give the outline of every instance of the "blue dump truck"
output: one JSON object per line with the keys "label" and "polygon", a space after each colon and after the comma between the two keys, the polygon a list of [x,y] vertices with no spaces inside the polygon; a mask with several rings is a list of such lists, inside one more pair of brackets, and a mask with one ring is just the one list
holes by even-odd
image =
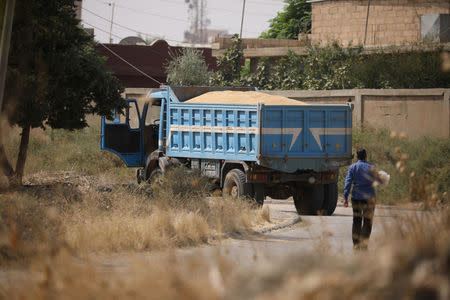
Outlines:
{"label": "blue dump truck", "polygon": [[179,87],[163,86],[150,94],[148,101],[142,104],[132,99],[125,100],[129,104],[124,116],[116,113],[113,122],[102,118],[101,137],[101,149],[113,152],[121,158],[128,167],[137,167],[137,180],[151,182],[173,165],[182,164],[192,169],[198,169],[205,175],[216,180],[224,195],[248,197],[257,203],[262,204],[266,196],[276,199],[286,199],[292,196],[297,210],[299,214],[317,214],[332,215],[336,207],[338,194],[337,185],[339,167],[350,165],[352,158],[352,105],[284,105],[244,104],[189,103],[184,102],[207,92],[220,90],[255,91],[255,89],[245,88]]}

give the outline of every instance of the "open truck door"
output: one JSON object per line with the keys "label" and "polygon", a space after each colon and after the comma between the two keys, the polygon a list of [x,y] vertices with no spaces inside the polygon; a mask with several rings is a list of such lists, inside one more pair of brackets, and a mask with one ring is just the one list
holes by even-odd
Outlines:
{"label": "open truck door", "polygon": [[128,167],[138,167],[143,165],[143,138],[142,134],[141,117],[138,106],[137,101],[133,99],[126,99],[128,104],[125,116],[117,114],[117,112],[114,112],[114,120],[111,122],[102,117],[101,130],[101,149],[112,152],[120,157]]}

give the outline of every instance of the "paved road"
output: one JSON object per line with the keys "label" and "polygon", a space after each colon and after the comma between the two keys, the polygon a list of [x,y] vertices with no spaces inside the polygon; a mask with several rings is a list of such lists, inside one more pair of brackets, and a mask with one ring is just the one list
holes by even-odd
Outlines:
{"label": "paved road", "polygon": [[[283,262],[289,255],[312,252],[320,254],[321,251],[336,254],[340,257],[354,255],[351,238],[352,214],[352,209],[338,206],[333,216],[301,216],[301,221],[292,226],[262,234],[256,234],[249,236],[236,236],[223,240],[212,245],[207,245],[200,247],[140,253],[124,253],[106,256],[102,255],[95,255],[91,256],[90,262],[95,264],[104,272],[117,271],[122,272],[133,271],[135,265],[145,263],[151,269],[152,264],[159,265],[165,262],[170,266],[175,266],[179,268],[189,268],[189,262],[200,260],[214,269],[218,262],[223,258],[237,270],[252,270],[256,265],[261,268],[270,267]],[[378,206],[375,212],[375,220],[370,248],[376,246],[379,240],[387,235],[386,225],[396,222],[396,215],[403,216],[420,213],[418,211]],[[298,216],[292,201],[268,200],[267,204],[270,209],[272,220],[291,224]],[[23,278],[38,275],[31,272],[18,270],[0,271],[0,282],[7,281],[19,284]],[[84,260],[78,261],[83,264]]]}
{"label": "paved road", "polygon": [[[311,251],[317,252],[324,251],[345,255],[353,255],[353,248],[351,239],[352,209],[339,205],[333,216],[301,216],[301,221],[294,225],[286,228],[262,234],[247,236],[235,236],[212,245],[186,249],[179,249],[169,252],[158,252],[121,255],[114,255],[107,258],[102,258],[101,263],[106,268],[119,268],[129,266],[132,261],[143,258],[151,262],[171,256],[182,260],[191,256],[202,257],[206,260],[216,261],[218,253],[237,265],[245,267],[255,263],[273,262],[284,258],[288,255]],[[418,213],[412,210],[402,210],[391,207],[384,207],[378,206],[376,210],[371,245],[376,245],[380,239],[386,235],[386,226],[396,221],[396,216]],[[286,223],[299,217],[298,216],[292,201],[267,200],[273,218],[283,219]]]}

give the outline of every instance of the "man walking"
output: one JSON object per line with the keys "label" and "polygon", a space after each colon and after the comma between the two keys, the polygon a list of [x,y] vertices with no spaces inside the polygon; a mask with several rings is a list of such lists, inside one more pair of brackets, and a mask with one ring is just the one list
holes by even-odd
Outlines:
{"label": "man walking", "polygon": [[374,166],[366,161],[367,157],[366,149],[361,148],[357,150],[357,155],[358,161],[350,166],[345,180],[344,195],[344,206],[348,208],[348,198],[352,184],[353,184],[352,194],[351,198],[353,211],[353,216],[352,237],[354,249],[359,250],[366,250],[368,242],[371,232],[376,200],[376,195],[373,185],[374,181],[378,181]]}

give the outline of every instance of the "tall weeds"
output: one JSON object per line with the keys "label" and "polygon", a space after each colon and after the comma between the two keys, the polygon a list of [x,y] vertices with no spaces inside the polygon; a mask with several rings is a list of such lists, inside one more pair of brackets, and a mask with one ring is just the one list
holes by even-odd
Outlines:
{"label": "tall weeds", "polygon": [[0,195],[0,233],[3,243],[0,247],[0,260],[8,261],[30,258],[41,253],[40,246],[65,247],[80,254],[93,252],[142,251],[199,245],[221,238],[230,233],[249,233],[255,225],[267,223],[268,218],[246,201],[241,199],[215,198],[208,198],[211,185],[210,180],[197,173],[189,172],[183,168],[175,168],[162,178],[160,185],[153,185],[153,192],[150,196],[147,190],[136,189],[132,192],[128,188],[116,187],[110,192],[101,192],[92,187],[83,191],[74,186],[65,184],[41,185],[27,187],[23,190]]}
{"label": "tall weeds", "polygon": [[[379,170],[384,170],[392,176],[388,186],[381,186],[377,188],[377,201],[381,203],[390,204],[402,203],[414,201],[419,202],[427,201],[424,191],[433,191],[427,194],[430,198],[434,193],[433,200],[440,200],[448,202],[448,192],[450,188],[450,140],[446,139],[424,137],[416,140],[408,140],[403,134],[392,133],[385,129],[376,129],[365,125],[364,129],[354,127],[353,134],[353,145],[354,149],[361,147],[366,148],[368,155],[368,161],[376,165]],[[347,168],[340,168],[339,187],[342,192]]]}

